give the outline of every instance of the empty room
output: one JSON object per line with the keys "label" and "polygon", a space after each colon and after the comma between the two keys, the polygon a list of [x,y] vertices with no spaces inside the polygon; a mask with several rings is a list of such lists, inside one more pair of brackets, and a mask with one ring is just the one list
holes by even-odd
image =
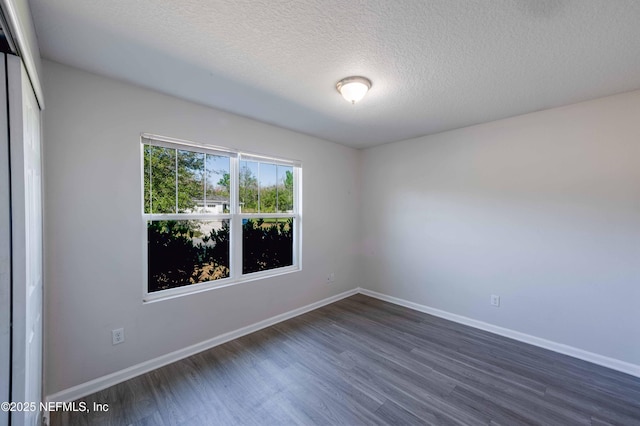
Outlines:
{"label": "empty room", "polygon": [[588,425],[640,425],[640,2],[629,0],[339,0],[189,0],[0,0],[2,38],[0,125],[0,426],[37,425]]}

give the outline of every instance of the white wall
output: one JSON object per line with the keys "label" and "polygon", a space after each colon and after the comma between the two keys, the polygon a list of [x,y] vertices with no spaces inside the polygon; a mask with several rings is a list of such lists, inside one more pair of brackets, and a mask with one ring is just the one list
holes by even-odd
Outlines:
{"label": "white wall", "polygon": [[[356,260],[359,184],[359,152],[339,145],[184,101],[54,63],[44,61],[46,109],[44,114],[45,168],[47,318],[46,341],[46,394],[51,394],[342,292],[359,286]],[[143,275],[142,242],[145,235],[141,220],[140,135],[141,131],[301,160],[303,164],[303,271],[148,304],[142,304]],[[116,346],[111,345],[111,328],[125,327],[126,343]],[[336,281],[332,286],[325,283],[327,272],[335,272]]]}
{"label": "white wall", "polygon": [[[640,364],[640,95],[638,91],[369,149],[363,155],[362,285],[367,289],[635,364]],[[489,306],[490,294],[501,295],[501,308]]]}

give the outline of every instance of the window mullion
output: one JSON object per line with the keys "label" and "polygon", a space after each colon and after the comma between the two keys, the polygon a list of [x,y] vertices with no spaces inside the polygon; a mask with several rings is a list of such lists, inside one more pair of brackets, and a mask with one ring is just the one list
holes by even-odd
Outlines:
{"label": "window mullion", "polygon": [[238,213],[239,194],[238,175],[238,170],[239,170],[237,157],[230,159],[230,212],[233,216]]}
{"label": "window mullion", "polygon": [[299,206],[300,199],[300,194],[301,192],[299,187],[301,178],[300,175],[299,168],[294,168],[293,171],[294,175],[293,182],[293,210],[294,214],[298,214],[300,210],[299,211],[300,205]]}
{"label": "window mullion", "polygon": [[199,220],[206,221],[229,220],[233,217],[229,214],[216,214],[196,213],[192,213],[188,214],[184,213],[176,214],[171,213],[169,214],[147,214],[143,215],[144,220],[157,221],[164,221],[168,220],[173,221]]}
{"label": "window mullion", "polygon": [[231,222],[230,245],[230,261],[231,277],[235,279],[241,277],[242,267],[242,221],[239,215],[239,171],[240,173],[239,159],[236,157],[231,159],[230,173],[231,187],[231,209],[232,217]]}
{"label": "window mullion", "polygon": [[300,167],[293,167],[293,212],[295,216],[294,222],[293,255],[293,259],[294,265],[301,267],[301,254],[302,249],[301,246],[302,238],[301,234],[302,230],[301,204],[302,200],[302,179]]}
{"label": "window mullion", "polygon": [[176,148],[175,153],[175,213],[179,213],[178,206],[178,151]]}
{"label": "window mullion", "polygon": [[149,195],[148,193],[149,199],[149,214],[153,213],[153,175],[152,171],[153,169],[152,158],[152,154],[151,156],[152,150],[147,146],[145,146],[145,152],[149,151],[149,162],[148,160],[149,166]]}
{"label": "window mullion", "polygon": [[242,219],[257,219],[262,218],[266,219],[281,218],[286,218],[297,217],[296,213],[243,213],[237,215]]}

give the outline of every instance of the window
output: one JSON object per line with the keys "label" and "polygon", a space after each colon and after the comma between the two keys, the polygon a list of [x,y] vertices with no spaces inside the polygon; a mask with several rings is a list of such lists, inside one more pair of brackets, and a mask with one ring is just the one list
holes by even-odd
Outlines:
{"label": "window", "polygon": [[145,300],[222,285],[299,269],[300,204],[298,194],[301,167],[298,162],[243,153],[229,149],[188,143],[156,136],[142,135],[143,176],[143,221],[146,228],[146,252],[147,270]]}

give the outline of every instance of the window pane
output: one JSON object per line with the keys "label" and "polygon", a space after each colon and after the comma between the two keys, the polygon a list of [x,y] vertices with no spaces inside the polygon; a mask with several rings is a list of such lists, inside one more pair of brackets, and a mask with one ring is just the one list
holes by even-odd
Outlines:
{"label": "window pane", "polygon": [[277,193],[278,195],[277,212],[293,213],[293,167],[278,165],[277,168]]}
{"label": "window pane", "polygon": [[259,163],[259,194],[260,208],[259,212],[264,213],[275,213],[277,205],[277,189],[276,185],[277,179],[277,167],[275,164],[265,163]]}
{"label": "window pane", "polygon": [[177,150],[178,160],[177,164],[178,172],[178,213],[192,213],[199,212],[204,206],[204,160],[205,154],[197,152]]}
{"label": "window pane", "polygon": [[151,214],[151,199],[152,195],[151,190],[151,151],[152,147],[148,145],[143,145],[144,151],[143,157],[144,157],[143,173],[144,197],[144,214]]}
{"label": "window pane", "polygon": [[293,218],[275,219],[243,219],[243,234],[243,274],[289,266],[293,264]]}
{"label": "window pane", "polygon": [[176,220],[172,221],[147,221],[148,243],[148,291],[151,292],[221,279],[229,276],[229,220]]}
{"label": "window pane", "polygon": [[146,146],[144,151],[145,157],[145,213],[176,213],[176,150],[172,149],[154,146]]}
{"label": "window pane", "polygon": [[258,178],[257,180],[259,163],[251,161],[240,161],[239,178],[239,191],[240,211],[243,213],[254,213],[258,212]]}
{"label": "window pane", "polygon": [[229,157],[206,154],[206,162],[205,166],[206,172],[206,186],[204,210],[205,213],[229,213],[230,195],[230,161]]}

